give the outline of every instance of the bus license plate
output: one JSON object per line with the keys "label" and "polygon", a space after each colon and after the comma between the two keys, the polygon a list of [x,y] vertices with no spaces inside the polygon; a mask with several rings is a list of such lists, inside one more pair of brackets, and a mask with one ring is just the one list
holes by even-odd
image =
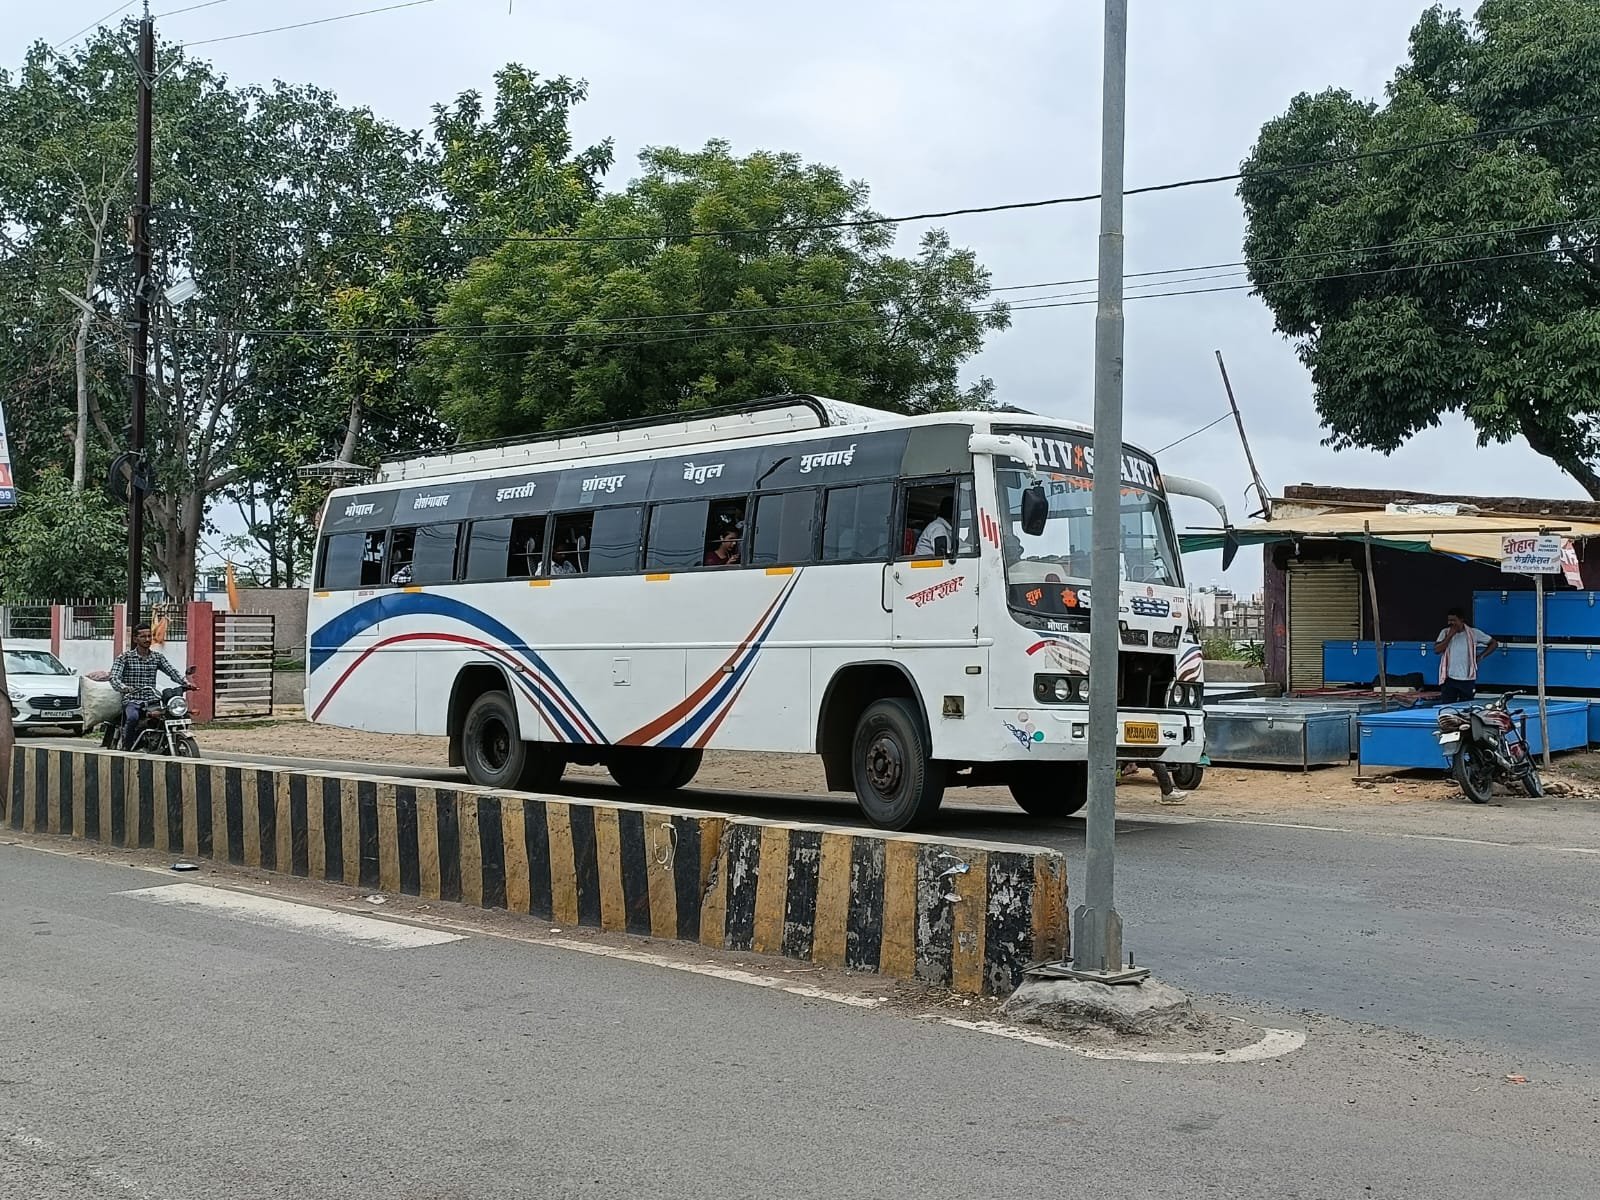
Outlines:
{"label": "bus license plate", "polygon": [[1124,743],[1134,745],[1148,745],[1159,744],[1159,725],[1155,723],[1141,722],[1124,722]]}

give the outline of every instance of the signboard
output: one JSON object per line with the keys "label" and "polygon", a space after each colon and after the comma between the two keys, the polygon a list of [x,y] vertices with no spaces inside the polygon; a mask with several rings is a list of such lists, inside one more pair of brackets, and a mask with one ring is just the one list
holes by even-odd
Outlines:
{"label": "signboard", "polygon": [[1502,535],[1502,572],[1535,575],[1562,574],[1562,538],[1554,535]]}
{"label": "signboard", "polygon": [[16,490],[13,479],[12,466],[4,417],[3,406],[0,406],[0,508],[14,507],[16,503]]}

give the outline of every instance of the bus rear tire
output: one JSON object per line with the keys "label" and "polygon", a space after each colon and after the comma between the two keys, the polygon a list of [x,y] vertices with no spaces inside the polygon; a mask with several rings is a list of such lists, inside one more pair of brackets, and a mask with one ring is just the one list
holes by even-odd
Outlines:
{"label": "bus rear tire", "polygon": [[1013,779],[1009,786],[1013,799],[1030,816],[1045,819],[1060,819],[1078,812],[1087,802],[1087,762],[1066,762],[1026,768]]}
{"label": "bus rear tire", "polygon": [[933,818],[941,803],[947,781],[943,766],[933,762],[912,701],[896,697],[875,701],[863,711],[857,723],[851,754],[853,784],[859,805],[870,823],[897,832],[920,827]]}
{"label": "bus rear tire", "polygon": [[614,750],[608,759],[607,768],[618,787],[627,792],[674,791],[688,785],[699,771],[703,757],[703,750],[665,747],[627,747]]}
{"label": "bus rear tire", "polygon": [[479,786],[513,790],[520,788],[529,766],[530,748],[522,739],[515,705],[508,693],[497,690],[483,693],[471,705],[462,726],[462,755],[467,774],[472,783]]}

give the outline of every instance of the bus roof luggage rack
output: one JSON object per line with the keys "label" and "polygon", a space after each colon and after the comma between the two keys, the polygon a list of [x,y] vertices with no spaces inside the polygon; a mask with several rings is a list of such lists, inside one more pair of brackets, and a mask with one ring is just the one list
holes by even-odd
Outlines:
{"label": "bus roof luggage rack", "polygon": [[460,474],[493,467],[512,468],[544,462],[739,439],[890,419],[897,414],[810,395],[789,394],[762,398],[748,402],[572,428],[529,436],[462,444],[385,460],[379,468],[378,481],[387,482]]}

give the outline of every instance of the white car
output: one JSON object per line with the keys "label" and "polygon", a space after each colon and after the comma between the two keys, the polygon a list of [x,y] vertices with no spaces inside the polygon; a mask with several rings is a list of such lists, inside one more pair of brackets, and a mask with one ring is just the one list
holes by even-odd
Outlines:
{"label": "white car", "polygon": [[4,668],[13,714],[13,726],[19,732],[39,728],[56,728],[79,734],[83,733],[84,723],[81,682],[78,676],[47,650],[9,649],[4,650]]}

